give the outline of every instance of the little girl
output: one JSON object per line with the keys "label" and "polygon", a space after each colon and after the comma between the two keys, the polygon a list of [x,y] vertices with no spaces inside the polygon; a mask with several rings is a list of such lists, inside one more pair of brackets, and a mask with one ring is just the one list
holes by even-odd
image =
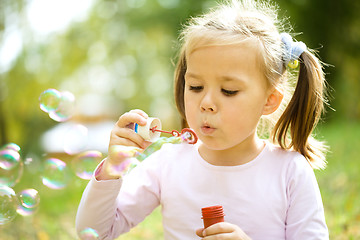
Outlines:
{"label": "little girl", "polygon": [[[288,33],[279,33],[281,26],[274,7],[269,4],[245,0],[227,2],[205,15],[192,19],[182,32],[182,45],[175,75],[175,95],[177,106],[185,126],[192,128],[199,138],[198,144],[164,144],[161,149],[150,156],[123,178],[106,172],[107,167],[120,165],[124,158],[110,155],[99,165],[85,190],[77,213],[76,226],[78,232],[90,227],[97,231],[101,239],[114,239],[139,223],[157,207],[161,205],[165,239],[254,239],[262,240],[299,239],[328,239],[328,230],[325,222],[323,204],[313,168],[324,168],[324,145],[310,137],[323,111],[324,99],[324,75],[319,61],[302,42],[294,42]],[[150,144],[134,131],[134,124],[146,125],[147,114],[140,110],[133,110],[120,117],[111,134],[109,147],[117,145],[132,146],[144,149]],[[212,205],[222,205],[225,213],[225,222],[217,223],[203,230],[201,208]],[[272,132],[259,134],[260,125],[272,126]],[[288,84],[291,75],[297,74],[297,82]],[[292,96],[288,97],[289,85],[295,85]],[[299,63],[299,69],[288,72],[289,66],[295,68]],[[259,137],[270,136],[268,141]]]}

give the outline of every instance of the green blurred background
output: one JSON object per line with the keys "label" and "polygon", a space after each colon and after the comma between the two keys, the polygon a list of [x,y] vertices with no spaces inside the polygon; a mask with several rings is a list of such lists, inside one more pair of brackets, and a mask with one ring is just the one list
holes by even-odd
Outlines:
{"label": "green blurred background", "polygon": [[[181,27],[189,17],[197,15],[215,4],[213,0],[32,0],[0,0],[0,146],[12,142],[20,146],[23,159],[32,158],[31,164],[25,166],[23,177],[13,189],[36,188],[42,197],[39,211],[31,217],[18,216],[11,222],[0,227],[0,239],[75,239],[74,220],[77,206],[87,181],[74,177],[70,186],[62,190],[49,189],[40,184],[41,164],[44,158],[57,152],[48,153],[42,140],[45,133],[59,125],[39,109],[39,95],[48,88],[72,92],[76,98],[76,111],[70,122],[88,124],[109,121],[114,123],[122,113],[134,108],[139,108],[162,120],[164,129],[179,129],[180,124],[172,96],[172,84],[174,65],[177,49],[177,36]],[[328,168],[322,171],[316,171],[323,198],[331,239],[360,239],[360,179],[359,175],[360,131],[360,1],[339,0],[277,0],[281,16],[289,17],[294,31],[300,34],[296,38],[319,52],[320,59],[328,65],[325,69],[330,95],[330,106],[317,131],[318,138],[327,141],[332,149],[328,157]],[[120,239],[162,239],[161,217],[158,209],[142,224]],[[69,161],[73,157],[64,155],[64,160]]]}

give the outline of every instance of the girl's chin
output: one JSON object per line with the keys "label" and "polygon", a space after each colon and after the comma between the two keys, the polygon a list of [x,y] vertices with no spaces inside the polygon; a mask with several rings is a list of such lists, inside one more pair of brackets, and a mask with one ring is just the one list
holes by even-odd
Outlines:
{"label": "girl's chin", "polygon": [[228,147],[223,144],[222,144],[216,139],[210,139],[207,137],[199,137],[200,140],[202,144],[202,147],[207,149],[210,150],[219,151],[228,149]]}

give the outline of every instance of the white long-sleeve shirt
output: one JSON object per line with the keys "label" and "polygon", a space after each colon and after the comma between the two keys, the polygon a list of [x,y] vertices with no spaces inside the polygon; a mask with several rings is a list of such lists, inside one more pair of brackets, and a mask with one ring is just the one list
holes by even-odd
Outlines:
{"label": "white long-sleeve shirt", "polygon": [[186,240],[200,239],[195,235],[195,230],[204,226],[201,217],[201,208],[213,205],[223,205],[226,221],[237,225],[254,240],[310,239],[329,239],[328,230],[325,222],[323,206],[319,189],[314,173],[306,159],[300,154],[296,152],[283,150],[267,142],[266,146],[256,158],[246,164],[235,166],[215,166],[208,163],[199,155],[198,145],[180,144],[166,144],[158,151],[154,153],[122,179],[115,180],[97,181],[93,176],[84,192],[78,210],[76,220],[76,227],[78,232],[88,227],[95,229],[99,234],[101,239],[113,239],[138,224],[158,206],[161,205],[163,219],[164,239],[175,239]]}

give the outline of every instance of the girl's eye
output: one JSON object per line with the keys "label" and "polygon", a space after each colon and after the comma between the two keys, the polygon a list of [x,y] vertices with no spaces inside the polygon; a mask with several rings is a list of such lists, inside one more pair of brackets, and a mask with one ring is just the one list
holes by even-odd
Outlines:
{"label": "girl's eye", "polygon": [[202,89],[203,91],[203,86],[189,86],[189,90],[191,91],[200,92]]}
{"label": "girl's eye", "polygon": [[236,90],[232,91],[232,90],[221,89],[222,93],[227,96],[231,96],[235,95],[240,91]]}

